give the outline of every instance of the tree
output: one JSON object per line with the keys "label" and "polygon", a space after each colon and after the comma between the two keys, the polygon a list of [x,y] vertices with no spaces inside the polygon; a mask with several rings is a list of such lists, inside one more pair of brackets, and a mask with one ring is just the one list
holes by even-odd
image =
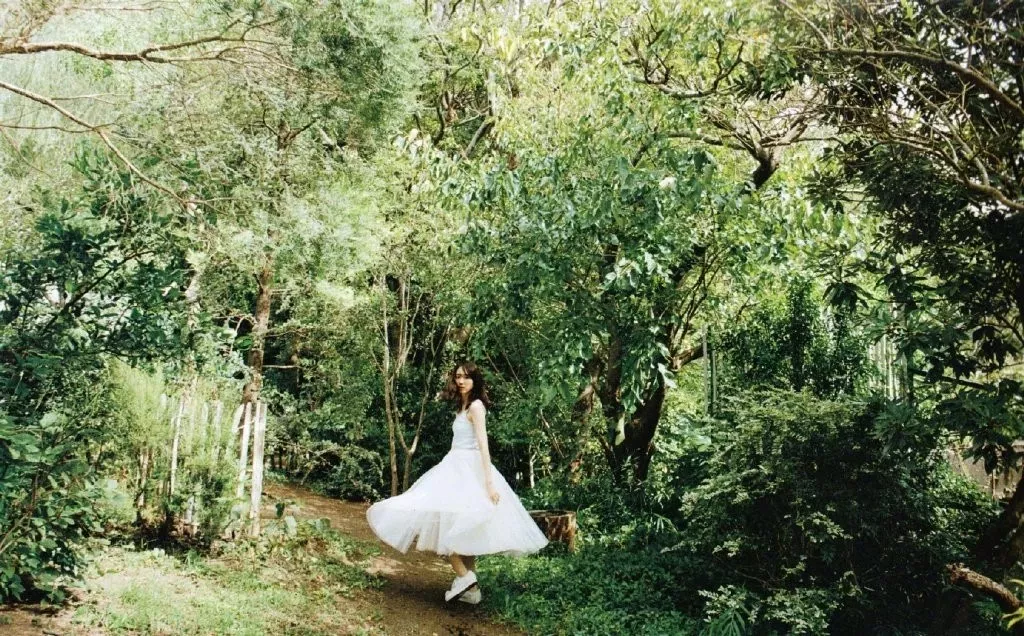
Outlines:
{"label": "tree", "polygon": [[0,386],[5,394],[0,420],[0,597],[20,597],[29,590],[60,599],[59,576],[77,574],[79,540],[93,528],[97,511],[88,502],[95,469],[102,460],[107,431],[95,426],[111,403],[103,396],[109,389],[104,373],[106,358],[116,357],[141,363],[178,355],[186,349],[184,331],[188,302],[184,292],[185,244],[175,232],[168,201],[100,151],[83,150],[73,165],[80,176],[79,191],[60,196],[46,192],[36,204],[41,206],[32,241],[23,245],[20,254],[5,253],[0,261]]}
{"label": "tree", "polygon": [[[792,19],[807,29],[808,44],[792,45],[808,56],[808,68],[823,88],[822,99],[814,104],[820,117],[845,137],[832,153],[839,171],[822,170],[819,191],[849,180],[870,195],[864,206],[883,220],[881,234],[887,253],[869,255],[868,263],[879,273],[903,319],[896,327],[914,371],[930,382],[950,381],[966,390],[964,397],[997,392],[1012,411],[1021,386],[1007,371],[1024,349],[1024,255],[1019,238],[1024,230],[1021,167],[1024,157],[1019,141],[1024,130],[1020,79],[1014,61],[1024,52],[1010,25],[1020,23],[1022,9],[1013,3],[904,3],[901,7],[864,2],[818,14],[798,5],[782,4]],[[1009,516],[1024,513],[1024,495],[1006,510]],[[972,430],[979,449],[991,441],[984,430]],[[989,537],[979,552],[990,556],[1000,540]],[[982,388],[960,381],[970,377],[983,382]]]}
{"label": "tree", "polygon": [[[831,151],[814,184],[821,200],[836,209],[861,207],[881,220],[879,249],[858,259],[862,267],[876,274],[893,309],[890,327],[911,377],[924,378],[927,395],[937,407],[934,422],[941,428],[970,436],[974,451],[991,468],[1014,457],[1009,445],[1023,434],[1021,375],[1014,370],[1024,348],[1024,259],[1020,238],[1024,233],[1024,146],[1024,106],[1019,61],[1023,52],[1019,26],[1024,16],[1021,4],[978,1],[955,3],[863,1],[822,5],[781,0],[777,3],[791,27],[783,44],[803,61],[793,71],[808,73],[822,92],[808,104],[820,121],[835,128],[841,140]],[[974,555],[984,561],[1009,564],[1024,556],[1024,485],[1022,481],[996,521],[982,534]],[[851,303],[866,293],[846,285]],[[982,577],[959,576],[957,580],[976,583]]]}
{"label": "tree", "polygon": [[[372,210],[367,198],[355,198],[353,211],[334,209],[352,195],[342,192],[354,182],[373,183],[359,155],[370,155],[403,116],[417,63],[417,46],[410,44],[411,16],[375,1],[356,7],[310,2],[279,8],[275,24],[275,49],[247,58],[243,72],[183,73],[158,123],[147,121],[150,142],[161,147],[163,156],[186,158],[172,163],[196,194],[197,213],[203,215],[209,227],[194,263],[202,283],[216,293],[201,293],[209,308],[232,321],[245,340],[249,378],[243,392],[243,402],[256,402],[262,385],[268,338],[273,336],[271,319],[287,320],[287,312],[278,312],[300,294],[314,293],[315,281],[335,274],[324,266],[336,262],[332,253],[353,254],[349,221]],[[254,285],[240,282],[250,275]]]}
{"label": "tree", "polygon": [[[609,434],[604,447],[609,462],[624,481],[644,481],[655,449],[654,441],[672,375],[703,354],[699,341],[704,308],[753,256],[744,250],[759,240],[772,219],[758,225],[759,191],[780,166],[782,147],[795,143],[807,126],[802,118],[788,115],[780,80],[763,112],[747,107],[757,103],[748,73],[766,54],[733,44],[763,27],[755,10],[736,16],[685,4],[678,17],[659,2],[648,7],[622,6],[595,15],[570,6],[548,11],[538,25],[525,22],[520,33],[495,36],[495,80],[496,126],[485,172],[467,170],[472,215],[466,254],[481,253],[492,282],[478,290],[476,322],[491,320],[500,306],[531,317],[552,351],[543,382],[576,397],[575,417],[583,421],[599,403]],[[708,120],[716,122],[717,135],[704,131]],[[678,77],[701,85],[684,88]],[[778,130],[759,124],[759,115]]]}
{"label": "tree", "polygon": [[[0,8],[0,59],[40,58],[53,53],[106,63],[151,64],[175,66],[201,65],[205,63],[242,64],[247,55],[267,53],[271,51],[261,39],[265,29],[277,20],[258,11],[229,11],[221,7],[203,12],[203,24],[181,19],[184,7],[174,8],[155,6],[140,7],[152,23],[173,31],[161,41],[141,43],[125,49],[108,49],[100,44],[50,39],[49,33],[76,18],[82,20],[91,13],[100,14],[126,10],[130,7],[92,7],[65,0],[37,0]],[[106,100],[102,92],[77,96],[48,94],[19,83],[0,80],[0,89],[38,107],[35,111],[24,109],[15,111],[13,118],[0,120],[0,127],[9,142],[17,148],[18,144],[10,135],[11,131],[33,131],[56,130],[67,133],[95,135],[135,177],[186,205],[186,197],[138,167],[137,162],[124,147],[130,140],[130,135],[114,129],[114,122],[97,123],[90,117],[65,104],[69,102],[83,102],[95,115]],[[203,29],[200,33],[187,36],[180,34],[181,26]]]}
{"label": "tree", "polygon": [[[2,127],[27,174],[48,174],[32,162],[34,142],[53,126],[94,135],[111,157],[86,146],[74,162],[80,182],[50,184],[73,196],[23,190],[20,204],[37,226],[16,225],[30,250],[16,257],[6,250],[0,258],[0,380],[5,388],[0,439],[4,483],[1,596],[17,595],[27,586],[53,583],[48,563],[56,563],[64,575],[76,568],[74,547],[92,521],[77,503],[103,460],[90,417],[77,418],[75,399],[93,399],[94,385],[109,357],[178,362],[198,374],[205,356],[217,355],[216,338],[207,330],[209,316],[238,297],[214,298],[202,286],[241,272],[256,279],[253,344],[249,359],[254,372],[245,397],[254,399],[261,386],[265,345],[275,290],[298,294],[326,276],[321,268],[360,252],[348,221],[374,208],[366,204],[338,213],[333,208],[344,201],[346,179],[357,178],[360,153],[368,155],[401,116],[418,60],[407,13],[373,2],[350,8],[316,2],[261,5],[230,16],[214,6],[191,21],[155,22],[171,34],[164,45],[143,44],[132,53],[109,52],[96,45],[41,42],[43,25],[57,29],[62,4],[41,2],[8,13],[25,24],[19,33],[1,40],[5,58],[67,54],[100,91],[117,86],[147,99],[118,102],[105,113],[116,120],[120,142],[110,128],[64,106],[63,95],[45,95],[5,80],[1,88],[17,97],[0,102]],[[144,74],[116,72],[149,61],[166,70],[158,87]],[[93,104],[104,95],[70,95],[76,103]],[[325,274],[341,278],[358,257]],[[193,36],[213,23],[213,34]],[[56,545],[44,539],[49,532],[60,538]],[[246,278],[225,286],[251,286]],[[49,120],[47,113],[79,125]],[[259,42],[246,39],[259,27]],[[32,584],[38,572],[50,578]]]}

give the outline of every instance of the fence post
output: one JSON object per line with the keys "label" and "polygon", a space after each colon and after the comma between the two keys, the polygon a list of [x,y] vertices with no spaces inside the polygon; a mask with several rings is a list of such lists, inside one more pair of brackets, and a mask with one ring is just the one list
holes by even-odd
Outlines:
{"label": "fence post", "polygon": [[219,461],[220,444],[222,436],[221,425],[223,406],[222,401],[218,400],[214,402],[214,414],[210,429],[213,437],[212,460],[215,465]]}
{"label": "fence post", "polygon": [[236,497],[239,498],[243,497],[244,493],[245,478],[248,458],[248,448],[252,416],[252,402],[247,402],[244,406],[244,411],[242,423],[242,430],[240,454],[238,469],[238,479],[236,489]]}
{"label": "fence post", "polygon": [[264,447],[267,413],[267,404],[263,402],[256,402],[256,411],[253,441],[252,470],[252,482],[249,514],[251,523],[250,536],[255,537],[259,536],[260,528],[261,500],[263,480]]}
{"label": "fence post", "polygon": [[181,427],[181,421],[183,417],[186,401],[186,394],[184,393],[180,396],[178,409],[172,419],[173,435],[171,453],[171,462],[168,489],[168,500],[172,497],[175,490],[180,439]]}

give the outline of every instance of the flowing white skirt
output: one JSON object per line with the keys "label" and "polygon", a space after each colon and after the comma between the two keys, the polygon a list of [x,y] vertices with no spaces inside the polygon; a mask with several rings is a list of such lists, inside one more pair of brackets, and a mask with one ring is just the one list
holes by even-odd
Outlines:
{"label": "flowing white skirt", "polygon": [[416,549],[448,554],[472,555],[495,554],[523,555],[539,551],[548,541],[500,473],[492,465],[491,470],[492,483],[500,498],[498,504],[491,503],[484,485],[482,461],[479,450],[453,449],[441,461],[422,476],[404,494],[378,502],[368,509],[367,516],[370,527],[381,540],[405,554],[416,540]]}

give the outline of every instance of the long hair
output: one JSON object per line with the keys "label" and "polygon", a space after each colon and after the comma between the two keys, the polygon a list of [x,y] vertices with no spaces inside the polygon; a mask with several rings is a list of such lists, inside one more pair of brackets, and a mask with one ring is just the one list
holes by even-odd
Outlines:
{"label": "long hair", "polygon": [[481,370],[472,361],[464,361],[454,366],[448,375],[447,383],[441,394],[441,398],[451,402],[457,412],[463,408],[462,397],[455,382],[455,374],[460,368],[471,378],[473,383],[466,406],[479,399],[485,407],[490,408],[491,403]]}

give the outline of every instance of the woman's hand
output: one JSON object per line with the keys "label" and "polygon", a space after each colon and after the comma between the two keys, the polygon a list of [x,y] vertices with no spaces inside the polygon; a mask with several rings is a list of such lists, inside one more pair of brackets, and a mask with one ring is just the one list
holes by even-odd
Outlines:
{"label": "woman's hand", "polygon": [[488,496],[492,503],[496,505],[499,503],[500,498],[499,494],[492,484],[487,484],[486,488]]}

